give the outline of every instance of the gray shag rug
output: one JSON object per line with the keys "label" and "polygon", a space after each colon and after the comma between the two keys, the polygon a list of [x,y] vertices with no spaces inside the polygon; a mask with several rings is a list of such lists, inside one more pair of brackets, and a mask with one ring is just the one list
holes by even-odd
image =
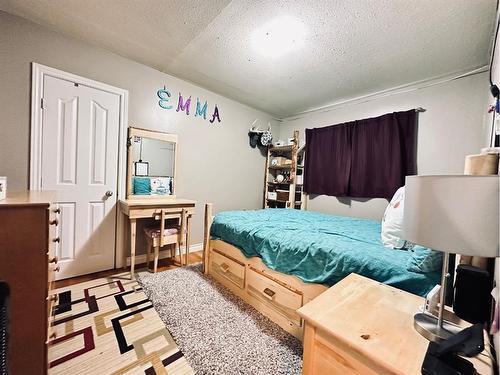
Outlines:
{"label": "gray shag rug", "polygon": [[202,274],[200,265],[193,266],[160,272],[155,274],[140,273],[139,282],[186,358],[197,374],[301,374],[302,364],[302,343],[213,279]]}

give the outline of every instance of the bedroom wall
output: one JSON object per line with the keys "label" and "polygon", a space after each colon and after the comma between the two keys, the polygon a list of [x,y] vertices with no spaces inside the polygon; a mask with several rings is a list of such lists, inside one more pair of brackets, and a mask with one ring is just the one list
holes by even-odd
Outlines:
{"label": "bedroom wall", "polygon": [[[36,62],[129,90],[129,123],[139,127],[179,134],[178,175],[178,196],[193,199],[198,202],[193,229],[193,243],[202,243],[202,222],[205,202],[213,202],[215,211],[246,208],[253,209],[262,207],[262,185],[265,159],[258,149],[249,148],[247,132],[253,121],[258,119],[261,126],[272,120],[269,115],[189,83],[78,40],[56,33],[24,19],[0,12],[0,176],[8,176],[8,190],[26,189],[28,185],[30,110],[30,90],[31,62]],[[164,85],[171,89],[176,105],[178,92],[209,101],[209,114],[214,103],[218,105],[222,122],[218,125],[213,125],[206,121],[170,110],[164,110],[159,107],[156,92]]]}
{"label": "bedroom wall", "polygon": [[[300,130],[300,138],[304,139],[304,129],[331,125],[353,120],[378,116],[386,113],[420,107],[424,107],[427,111],[419,114],[418,153],[418,174],[463,173],[465,155],[477,152],[486,145],[487,127],[484,120],[486,115],[487,73],[481,73],[472,76],[408,92],[381,97],[367,101],[343,105],[325,112],[313,112],[296,119],[285,120],[279,127],[279,139],[285,139],[295,130]],[[384,199],[355,199],[318,196],[308,198],[307,209],[341,215],[381,219],[388,202]]]}

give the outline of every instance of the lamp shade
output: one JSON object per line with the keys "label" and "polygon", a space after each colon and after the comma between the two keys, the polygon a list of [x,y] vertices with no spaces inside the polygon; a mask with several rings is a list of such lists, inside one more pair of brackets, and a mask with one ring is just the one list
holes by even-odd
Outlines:
{"label": "lamp shade", "polygon": [[403,231],[405,240],[436,250],[456,254],[487,257],[499,257],[499,176],[494,176],[452,175],[448,176],[406,176]]}

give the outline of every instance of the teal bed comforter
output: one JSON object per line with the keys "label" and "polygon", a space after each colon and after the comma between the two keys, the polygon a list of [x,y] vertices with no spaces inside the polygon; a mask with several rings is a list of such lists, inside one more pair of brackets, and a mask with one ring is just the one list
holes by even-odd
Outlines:
{"label": "teal bed comforter", "polygon": [[260,257],[269,268],[287,274],[295,275],[306,282],[325,284],[331,286],[351,273],[356,273],[412,293],[423,296],[439,282],[440,272],[435,271],[424,273],[407,271],[407,265],[413,253],[409,251],[389,249],[383,246],[380,239],[381,226],[379,222],[365,219],[328,215],[315,212],[286,209],[265,209],[252,211],[230,211],[217,214],[211,227],[211,236],[236,246],[248,257]]}

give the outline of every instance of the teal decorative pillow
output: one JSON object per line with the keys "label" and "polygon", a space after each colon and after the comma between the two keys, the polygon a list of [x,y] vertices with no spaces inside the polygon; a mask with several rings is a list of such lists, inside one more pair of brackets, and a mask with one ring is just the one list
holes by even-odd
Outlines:
{"label": "teal decorative pillow", "polygon": [[437,271],[442,268],[443,253],[420,246],[415,245],[412,250],[408,250],[411,252],[411,257],[408,259],[406,267],[408,271],[412,272],[421,273],[427,273]]}
{"label": "teal decorative pillow", "polygon": [[150,195],[151,193],[151,187],[150,178],[148,177],[133,177],[133,194],[138,195]]}

